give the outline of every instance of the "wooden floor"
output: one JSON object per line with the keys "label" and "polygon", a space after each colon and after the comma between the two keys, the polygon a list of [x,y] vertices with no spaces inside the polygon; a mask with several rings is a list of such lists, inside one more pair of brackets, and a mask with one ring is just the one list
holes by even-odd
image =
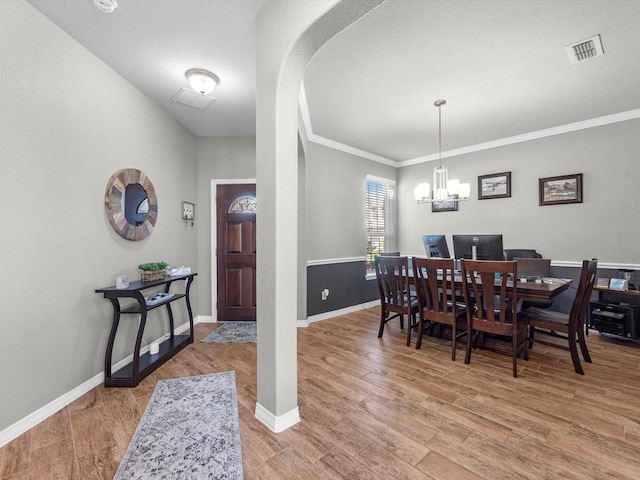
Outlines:
{"label": "wooden floor", "polygon": [[111,479],[148,402],[157,380],[231,370],[236,372],[245,479],[530,479],[640,479],[640,346],[591,333],[587,340],[594,363],[585,365],[586,376],[575,375],[567,352],[535,345],[527,362],[519,361],[519,378],[511,377],[511,358],[486,351],[474,351],[470,365],[463,364],[463,350],[459,350],[457,361],[451,362],[448,342],[428,337],[420,350],[405,345],[406,338],[396,322],[387,326],[383,339],[377,339],[377,308],[326,320],[298,330],[299,402],[302,422],[276,435],[254,418],[256,398],[256,344],[220,344],[199,342],[216,326],[204,323],[196,326],[196,341],[134,389],[96,388],[0,450],[0,479]]}

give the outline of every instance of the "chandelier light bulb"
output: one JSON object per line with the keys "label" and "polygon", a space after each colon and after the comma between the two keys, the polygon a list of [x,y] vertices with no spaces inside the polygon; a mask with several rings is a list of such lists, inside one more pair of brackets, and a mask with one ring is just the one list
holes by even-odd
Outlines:
{"label": "chandelier light bulb", "polygon": [[451,196],[452,195],[458,195],[459,193],[460,183],[459,179],[449,179],[447,183],[447,189]]}
{"label": "chandelier light bulb", "polygon": [[470,183],[461,183],[459,186],[459,192],[458,194],[460,199],[468,199],[470,196],[471,188]]}
{"label": "chandelier light bulb", "polygon": [[430,183],[420,183],[414,190],[414,197],[417,202],[423,202],[429,199],[430,195]]}

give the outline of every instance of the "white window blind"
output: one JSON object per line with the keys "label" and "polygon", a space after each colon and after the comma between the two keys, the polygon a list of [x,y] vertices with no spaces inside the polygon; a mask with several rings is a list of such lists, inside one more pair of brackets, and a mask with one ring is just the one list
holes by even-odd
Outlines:
{"label": "white window blind", "polygon": [[395,185],[394,181],[371,176],[367,176],[366,180],[365,197],[366,215],[365,219],[366,225],[366,276],[375,276],[374,265],[374,258],[381,253],[395,250],[394,225],[394,195]]}

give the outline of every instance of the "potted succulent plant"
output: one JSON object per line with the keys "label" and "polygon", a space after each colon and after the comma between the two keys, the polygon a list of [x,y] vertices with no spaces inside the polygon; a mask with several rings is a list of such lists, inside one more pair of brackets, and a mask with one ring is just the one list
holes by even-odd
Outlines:
{"label": "potted succulent plant", "polygon": [[138,269],[142,270],[141,279],[144,282],[159,280],[163,280],[165,271],[168,265],[166,262],[152,262],[138,265]]}

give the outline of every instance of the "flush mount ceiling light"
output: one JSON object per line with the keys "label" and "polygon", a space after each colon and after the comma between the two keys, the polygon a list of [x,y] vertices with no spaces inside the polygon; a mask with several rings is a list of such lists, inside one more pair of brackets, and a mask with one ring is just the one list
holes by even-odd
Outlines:
{"label": "flush mount ceiling light", "polygon": [[211,93],[216,87],[219,82],[219,78],[214,74],[208,71],[201,69],[191,69],[186,72],[186,76],[192,89],[196,92],[205,95]]}
{"label": "flush mount ceiling light", "polygon": [[438,109],[439,121],[438,125],[439,143],[439,161],[433,172],[433,195],[431,195],[431,185],[428,183],[420,183],[414,190],[415,199],[419,203],[438,202],[454,200],[466,200],[470,195],[470,183],[462,183],[457,179],[448,180],[448,170],[442,161],[442,146],[441,135],[442,131],[441,124],[441,107],[446,104],[446,100],[437,100],[433,103]]}
{"label": "flush mount ceiling light", "polygon": [[101,11],[105,13],[112,13],[117,7],[117,1],[115,0],[93,0],[94,5]]}

